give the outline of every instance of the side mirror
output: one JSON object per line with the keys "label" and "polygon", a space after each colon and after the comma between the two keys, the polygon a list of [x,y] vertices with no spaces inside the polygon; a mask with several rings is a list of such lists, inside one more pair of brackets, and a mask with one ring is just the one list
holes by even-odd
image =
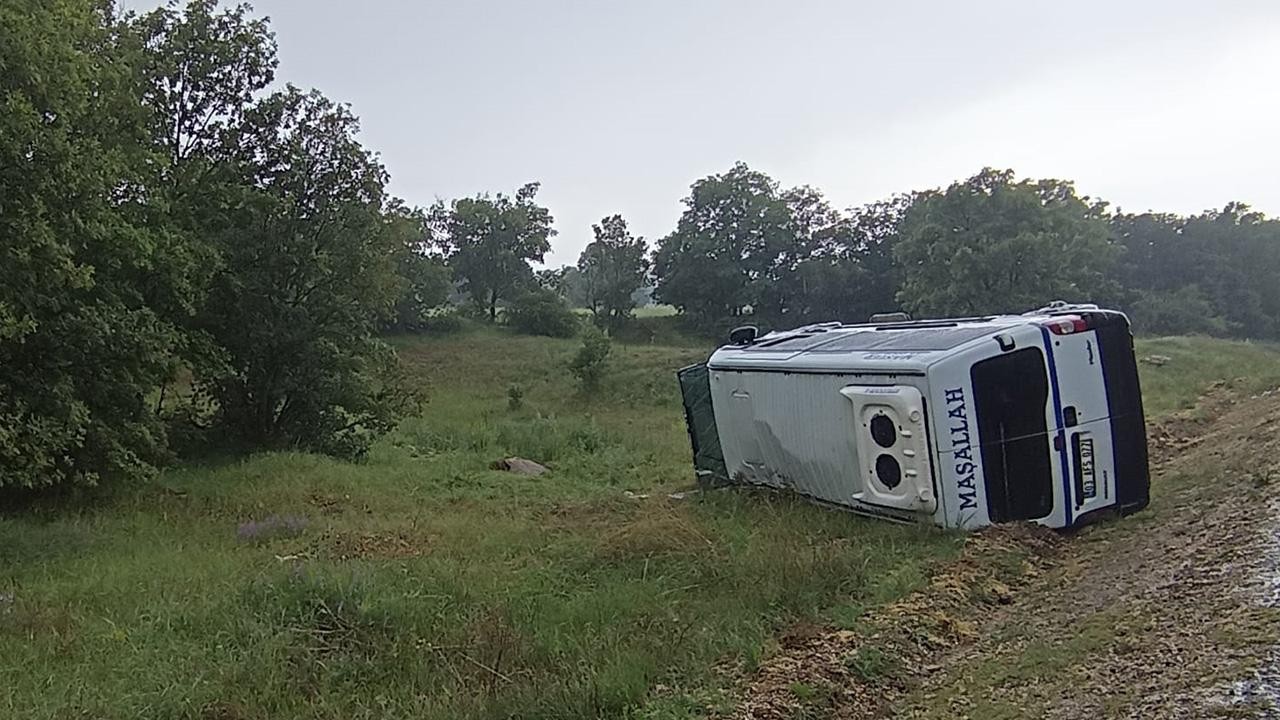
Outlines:
{"label": "side mirror", "polygon": [[729,345],[742,346],[753,344],[758,334],[758,328],[755,326],[740,326],[732,330],[729,335]]}

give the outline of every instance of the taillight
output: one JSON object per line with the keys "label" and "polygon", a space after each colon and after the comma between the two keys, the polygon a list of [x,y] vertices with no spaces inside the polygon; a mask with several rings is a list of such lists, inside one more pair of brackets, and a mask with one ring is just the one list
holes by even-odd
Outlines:
{"label": "taillight", "polygon": [[1042,325],[1050,330],[1053,334],[1060,335],[1066,335],[1084,331],[1088,329],[1088,324],[1082,317],[1074,315],[1069,315],[1051,318]]}

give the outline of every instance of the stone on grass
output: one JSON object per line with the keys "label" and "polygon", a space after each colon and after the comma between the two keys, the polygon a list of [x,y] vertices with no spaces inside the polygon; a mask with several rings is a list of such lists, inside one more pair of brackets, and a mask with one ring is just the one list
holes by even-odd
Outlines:
{"label": "stone on grass", "polygon": [[548,471],[548,468],[534,461],[518,457],[511,457],[498,460],[491,464],[492,469],[506,471],[527,476],[538,476]]}

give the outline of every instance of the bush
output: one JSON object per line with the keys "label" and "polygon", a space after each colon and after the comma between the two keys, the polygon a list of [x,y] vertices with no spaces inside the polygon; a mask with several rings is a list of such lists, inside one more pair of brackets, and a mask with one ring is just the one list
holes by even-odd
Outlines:
{"label": "bush", "polygon": [[1171,292],[1148,291],[1140,292],[1138,298],[1129,308],[1135,331],[1142,334],[1167,335],[1201,334],[1213,336],[1229,336],[1235,328],[1230,327],[1226,320],[1216,313],[1212,305],[1198,285],[1190,285]]}
{"label": "bush", "polygon": [[611,341],[605,334],[595,327],[589,327],[583,336],[582,345],[570,365],[570,371],[580,382],[584,390],[590,390],[596,388],[606,369],[607,360],[611,350]]}
{"label": "bush", "polygon": [[516,383],[512,383],[507,387],[508,403],[508,408],[513,411],[521,409],[523,405],[524,390],[522,386]]}
{"label": "bush", "polygon": [[553,292],[545,289],[537,289],[529,292],[519,298],[506,309],[505,316],[508,324],[520,333],[565,338],[573,336],[579,329],[581,324],[578,318],[568,307],[562,298]]}
{"label": "bush", "polygon": [[864,645],[846,659],[845,665],[864,681],[873,682],[889,673],[894,669],[895,659],[877,647]]}
{"label": "bush", "polygon": [[421,324],[421,329],[428,334],[442,335],[460,332],[465,327],[466,321],[456,309],[450,307],[435,310],[425,315]]}

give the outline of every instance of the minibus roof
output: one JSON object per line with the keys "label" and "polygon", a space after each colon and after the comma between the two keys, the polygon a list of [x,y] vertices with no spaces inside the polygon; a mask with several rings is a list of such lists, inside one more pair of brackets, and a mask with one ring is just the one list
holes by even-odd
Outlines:
{"label": "minibus roof", "polygon": [[741,370],[767,370],[789,372],[854,372],[923,374],[928,366],[970,344],[1019,326],[1038,326],[1048,315],[1007,315],[967,318],[860,324],[820,323],[785,331],[771,332],[746,345],[726,345],[715,351],[708,363],[712,369]]}

